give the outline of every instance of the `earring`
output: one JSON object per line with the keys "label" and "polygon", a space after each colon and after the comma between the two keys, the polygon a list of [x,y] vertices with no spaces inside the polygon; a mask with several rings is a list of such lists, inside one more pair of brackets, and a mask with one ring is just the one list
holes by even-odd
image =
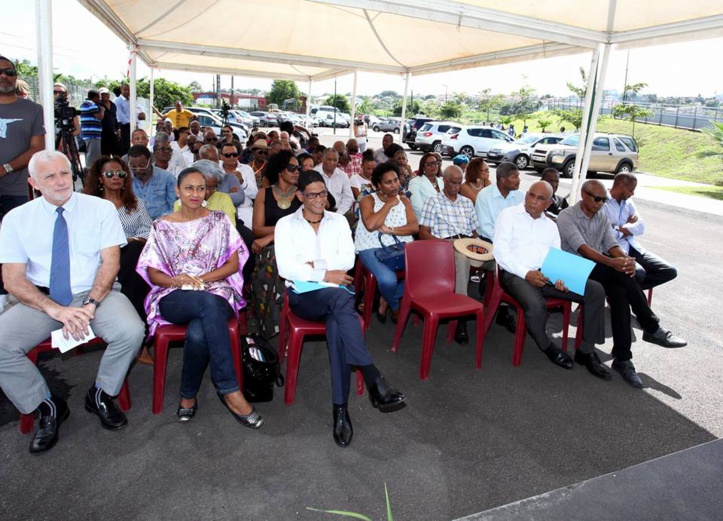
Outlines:
{"label": "earring", "polygon": [[98,190],[99,192],[103,192],[104,191],[104,187],[101,182],[100,184],[99,182],[98,186]]}

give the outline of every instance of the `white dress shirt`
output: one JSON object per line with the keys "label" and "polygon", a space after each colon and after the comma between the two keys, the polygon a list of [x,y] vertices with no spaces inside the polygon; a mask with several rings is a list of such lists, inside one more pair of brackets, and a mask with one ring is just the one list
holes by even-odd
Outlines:
{"label": "white dress shirt", "polygon": [[[638,213],[634,202],[630,199],[626,200],[621,200],[619,204],[608,192],[608,200],[602,208],[614,229],[614,234],[621,249],[627,254],[631,247],[642,253],[646,252],[634,237],[645,233],[645,223]],[[617,228],[624,228],[631,232],[631,236],[624,236]],[[634,215],[638,215],[638,220],[634,223],[628,223],[628,219]]]}
{"label": "white dress shirt", "polygon": [[168,164],[178,167],[182,170],[189,166],[193,163],[193,154],[186,144],[182,149],[176,141],[170,142],[170,144],[173,151],[171,159]]}
{"label": "white dress shirt", "polygon": [[504,209],[497,217],[494,233],[494,242],[493,254],[496,261],[502,269],[524,279],[528,272],[540,269],[551,247],[560,249],[561,241],[557,226],[552,220],[543,213],[539,218],[535,219],[525,210],[524,203],[518,205]]}
{"label": "white dress shirt", "polygon": [[332,194],[336,201],[337,207],[337,213],[343,215],[351,209],[355,201],[351,189],[349,177],[343,170],[336,168],[330,177],[324,173],[322,164],[315,166],[315,170],[321,173],[324,178],[327,189]]}
{"label": "white dress shirt", "polygon": [[[353,267],[355,258],[355,249],[347,219],[342,215],[325,211],[317,233],[303,216],[303,205],[296,212],[281,219],[276,223],[274,238],[276,259],[279,275],[289,281],[322,281],[327,270],[342,270],[347,271]],[[316,268],[311,266],[311,262],[315,262]],[[323,263],[325,267],[319,268]]]}
{"label": "white dress shirt", "polygon": [[244,203],[240,206],[247,207],[252,207],[258,192],[258,188],[253,169],[246,164],[238,163],[236,171],[240,172],[243,180],[241,186],[246,196]]}

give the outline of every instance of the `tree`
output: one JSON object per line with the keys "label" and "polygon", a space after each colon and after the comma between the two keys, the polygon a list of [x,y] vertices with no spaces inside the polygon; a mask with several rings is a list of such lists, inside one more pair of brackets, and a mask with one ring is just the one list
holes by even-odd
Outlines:
{"label": "tree", "polygon": [[31,65],[29,60],[25,59],[24,60],[15,62],[15,66],[18,76],[24,78],[37,77],[38,71],[37,66]]}
{"label": "tree", "polygon": [[[649,117],[654,115],[653,111],[625,101],[614,106],[612,111],[614,116],[631,121],[632,125],[632,130],[633,138],[635,135],[635,120],[641,118]],[[627,100],[627,93],[631,92],[631,98],[633,101],[637,97],[639,92],[648,85],[645,83],[638,83],[631,85],[626,85],[623,96],[623,100]]]}
{"label": "tree", "polygon": [[539,125],[542,132],[544,133],[547,128],[552,125],[552,121],[547,119],[541,118],[537,120],[538,125]]}
{"label": "tree", "polygon": [[[406,116],[422,113],[420,101],[416,99],[415,100],[407,104],[406,111]],[[395,103],[393,110],[393,115],[399,117],[401,116],[402,110],[402,103],[401,99]]]}
{"label": "tree", "polygon": [[707,134],[713,140],[715,148],[701,151],[695,155],[700,158],[715,157],[719,157],[723,161],[723,123],[717,122],[711,122],[711,126],[702,131]]}
{"label": "tree", "polygon": [[440,106],[440,116],[446,119],[454,120],[461,118],[463,106],[457,101],[449,101]]}
{"label": "tree", "polygon": [[385,90],[378,94],[379,97],[391,97],[395,98],[400,96],[396,91],[390,90]]}
{"label": "tree", "polygon": [[562,109],[553,109],[552,112],[561,122],[567,122],[573,125],[574,128],[580,128],[582,124],[583,114],[582,109],[572,109],[568,110]]}
{"label": "tree", "polygon": [[487,113],[486,119],[488,122],[491,121],[490,112],[494,110],[498,110],[502,105],[504,100],[504,96],[500,94],[492,96],[490,94],[491,89],[488,88],[483,90],[480,97],[479,105],[479,110],[483,111]]}
{"label": "tree", "polygon": [[586,96],[587,88],[587,78],[586,73],[583,67],[580,67],[579,71],[580,73],[582,84],[580,87],[576,86],[570,82],[566,83],[569,90],[582,100],[584,100]]}
{"label": "tree", "polygon": [[300,93],[295,81],[291,80],[274,80],[267,97],[269,102],[281,106],[285,100],[299,97]]}
{"label": "tree", "polygon": [[203,89],[199,82],[194,80],[189,83],[188,87],[190,91],[194,93],[201,92],[203,91]]}
{"label": "tree", "polygon": [[342,112],[347,113],[351,113],[349,101],[346,96],[339,94],[335,95],[329,96],[325,102],[325,104],[338,108]]}
{"label": "tree", "polygon": [[363,114],[372,114],[373,110],[372,100],[367,96],[363,96],[361,104],[360,102],[357,107],[357,112]]}

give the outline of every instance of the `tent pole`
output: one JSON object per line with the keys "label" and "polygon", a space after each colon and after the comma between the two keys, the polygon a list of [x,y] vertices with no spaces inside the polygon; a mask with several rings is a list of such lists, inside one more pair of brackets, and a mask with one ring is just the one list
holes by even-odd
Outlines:
{"label": "tent pole", "polygon": [[43,108],[44,125],[46,129],[45,138],[45,148],[52,151],[55,147],[55,133],[52,129],[54,120],[53,75],[52,23],[52,7],[51,0],[36,0],[36,19],[38,67],[40,103]]}
{"label": "tent pole", "polygon": [[129,43],[130,59],[130,123],[131,133],[136,129],[137,121],[137,96],[136,73],[136,56],[137,54],[134,43]]}
{"label": "tent pole", "polygon": [[312,85],[313,81],[311,77],[312,76],[309,76],[308,85],[307,97],[306,110],[306,116],[308,117],[310,116],[311,104],[311,99]]}
{"label": "tent pole", "polygon": [[406,117],[407,97],[409,89],[410,73],[411,72],[407,72],[405,76],[405,82],[403,99],[401,116],[400,129],[400,133],[401,139],[403,142],[404,136],[405,123]]}
{"label": "tent pole", "polygon": [[148,134],[151,136],[155,135],[155,125],[152,124],[154,112],[154,68],[151,64],[150,71],[150,86],[149,101],[150,105],[147,119],[150,126]]}
{"label": "tent pole", "polygon": [[352,139],[354,136],[354,124],[356,113],[357,84],[358,72],[355,70],[353,74],[353,85],[351,105],[351,118],[352,120],[349,126],[349,139]]}

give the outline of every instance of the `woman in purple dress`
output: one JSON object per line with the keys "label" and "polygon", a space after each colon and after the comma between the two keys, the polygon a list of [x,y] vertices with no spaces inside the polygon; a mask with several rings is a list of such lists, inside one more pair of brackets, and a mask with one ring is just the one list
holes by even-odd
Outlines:
{"label": "woman in purple dress", "polygon": [[181,382],[181,399],[177,414],[180,421],[188,421],[194,416],[198,406],[196,397],[206,368],[210,361],[212,379],[216,387],[219,399],[239,422],[248,427],[259,428],[263,423],[261,416],[244,398],[237,382],[227,321],[246,305],[242,295],[242,268],[249,255],[238,232],[224,213],[208,210],[203,204],[205,200],[205,177],[196,169],[192,167],[182,171],[178,176],[177,193],[181,201],[181,209],[155,221],[138,264],[138,271],[153,288],[145,302],[151,336],[160,324],[187,324]]}

